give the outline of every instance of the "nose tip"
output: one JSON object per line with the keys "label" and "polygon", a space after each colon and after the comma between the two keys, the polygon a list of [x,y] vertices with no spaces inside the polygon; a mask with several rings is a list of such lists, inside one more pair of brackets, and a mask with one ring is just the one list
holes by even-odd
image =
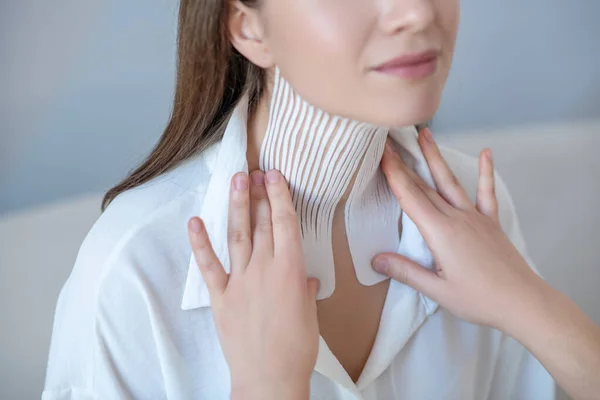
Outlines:
{"label": "nose tip", "polygon": [[435,21],[438,10],[436,4],[431,0],[388,0],[389,5],[382,10],[380,21],[381,28],[387,33],[395,33],[399,31],[422,31],[428,29]]}

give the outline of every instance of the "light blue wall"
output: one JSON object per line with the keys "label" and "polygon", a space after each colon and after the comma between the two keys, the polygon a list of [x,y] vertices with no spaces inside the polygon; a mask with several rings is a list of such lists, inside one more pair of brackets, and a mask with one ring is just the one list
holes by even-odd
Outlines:
{"label": "light blue wall", "polygon": [[[104,191],[121,178],[145,156],[159,136],[170,112],[174,69],[174,46],[176,27],[176,0],[146,0],[142,2],[127,0],[20,0],[3,2],[0,6],[0,202],[0,214],[82,193]],[[484,127],[600,116],[600,2],[596,0],[465,0],[455,64],[434,128],[437,132]]]}
{"label": "light blue wall", "polygon": [[0,164],[0,213],[91,191],[103,191],[119,180],[145,156],[159,136],[169,116],[174,79],[176,19],[175,2],[170,0],[129,1],[125,0],[20,0],[2,3],[0,14],[0,26],[8,31],[0,45],[0,58],[9,62],[2,62],[0,79]]}
{"label": "light blue wall", "polygon": [[452,73],[447,85],[442,105],[438,112],[433,125],[437,132],[532,123],[562,121],[600,116],[600,0],[462,0],[462,19]]}

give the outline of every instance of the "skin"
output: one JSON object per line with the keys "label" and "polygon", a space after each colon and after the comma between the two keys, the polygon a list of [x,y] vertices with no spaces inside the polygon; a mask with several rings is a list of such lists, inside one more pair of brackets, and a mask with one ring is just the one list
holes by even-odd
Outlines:
{"label": "skin", "polygon": [[[237,1],[233,2],[229,20],[229,31],[232,45],[251,62],[266,70],[271,77],[275,67],[279,67],[282,75],[305,100],[330,113],[383,126],[405,126],[428,120],[437,109],[452,60],[458,25],[459,0],[262,0],[256,8],[250,8]],[[389,280],[367,288],[358,282],[349,249],[343,212],[345,203],[341,202],[333,215],[332,238],[336,287],[333,295],[317,304],[319,333],[352,379],[358,381],[373,346],[389,285]],[[398,56],[432,50],[438,51],[435,74],[421,79],[405,79],[374,71],[376,67]],[[270,77],[266,92],[248,123],[248,164],[250,170],[258,168],[260,150],[268,122],[272,84]]]}
{"label": "skin", "polygon": [[[436,271],[431,271],[397,254],[381,254],[374,259],[375,269],[420,291],[456,315],[473,323],[492,326],[505,332],[526,346],[573,399],[595,399],[600,391],[600,329],[571,300],[548,285],[532,271],[502,231],[499,224],[491,152],[485,149],[480,156],[480,177],[476,205],[472,203],[443,159],[429,131],[425,130],[419,137],[419,143],[431,170],[439,192],[432,189],[403,164],[390,145],[385,151],[382,168],[403,209],[418,226],[434,255],[437,267]],[[301,263],[282,254],[253,267],[276,277],[267,279],[238,278],[234,286],[234,271],[229,279],[214,255],[205,231],[193,227],[202,224],[197,217],[190,219],[190,238],[200,270],[207,281],[218,307],[214,310],[217,327],[233,377],[232,399],[308,399],[309,376],[314,366],[317,332],[315,328],[314,287],[306,281]],[[264,234],[273,235],[273,240],[293,252],[298,252],[297,221],[289,216],[289,198],[282,194],[286,191],[281,179],[268,190],[272,216],[272,227],[261,230]],[[235,212],[242,221],[248,220],[244,215],[256,213],[257,206],[250,211],[245,201]],[[269,317],[274,314],[283,319],[274,327]],[[223,292],[238,301],[223,302]],[[283,219],[276,210],[287,210]],[[262,307],[246,306],[244,302],[262,305]],[[276,237],[286,238],[289,242],[285,244]],[[273,343],[266,352],[264,343]],[[254,247],[261,245],[262,241],[256,240]],[[299,353],[298,342],[305,351]],[[281,270],[288,274],[283,280]],[[245,236],[249,242],[251,230]],[[273,292],[281,297],[272,297]]]}

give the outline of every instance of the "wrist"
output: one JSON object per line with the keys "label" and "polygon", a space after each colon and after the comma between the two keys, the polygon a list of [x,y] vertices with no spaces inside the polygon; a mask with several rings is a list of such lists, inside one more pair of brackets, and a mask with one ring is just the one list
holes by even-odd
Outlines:
{"label": "wrist", "polygon": [[538,276],[536,275],[531,284],[521,289],[522,296],[515,296],[515,302],[510,308],[510,312],[500,329],[522,343],[527,341],[530,338],[540,329],[546,329],[553,310],[556,306],[556,302],[560,300],[560,294]]}

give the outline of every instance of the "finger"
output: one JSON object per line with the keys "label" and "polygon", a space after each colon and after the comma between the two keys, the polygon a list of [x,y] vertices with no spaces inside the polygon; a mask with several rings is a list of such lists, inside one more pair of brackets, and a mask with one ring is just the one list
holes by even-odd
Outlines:
{"label": "finger", "polygon": [[460,209],[473,209],[474,207],[468,195],[463,187],[444,159],[437,145],[429,128],[425,128],[420,131],[418,141],[430,169],[433,178],[439,192],[444,199],[454,207]]}
{"label": "finger", "polygon": [[253,253],[259,253],[273,255],[273,243],[271,217],[271,213],[270,206],[264,182],[264,172],[257,170],[250,175],[251,181],[250,191],[251,201],[251,224],[253,235]]}
{"label": "finger", "polygon": [[435,300],[442,297],[445,291],[444,280],[438,276],[435,272],[429,270],[407,258],[398,254],[390,253],[383,253],[376,256],[373,262],[373,267],[376,271],[412,288]]}
{"label": "finger", "polygon": [[389,138],[386,144],[386,152],[391,153],[401,167],[405,170],[409,177],[424,194],[429,198],[431,202],[436,208],[444,213],[450,212],[453,207],[448,204],[435,189],[430,186],[413,170],[406,165],[394,148]]}
{"label": "finger", "polygon": [[199,268],[203,278],[207,285],[211,299],[215,299],[221,296],[227,287],[228,277],[221,264],[214,252],[204,225],[201,219],[197,217],[193,217],[188,222],[188,230],[190,241],[196,262]]}
{"label": "finger", "polygon": [[248,177],[246,173],[238,173],[232,178],[229,205],[228,230],[228,244],[231,263],[231,274],[235,275],[241,272],[245,269],[249,262],[252,250],[252,245],[250,221],[250,209],[249,186]]}
{"label": "finger", "polygon": [[442,213],[433,202],[432,197],[439,196],[435,192],[428,195],[425,189],[418,183],[419,177],[405,165],[397,154],[391,148],[388,143],[381,162],[381,167],[387,179],[389,185],[399,202],[401,207],[419,228],[432,219],[440,217]]}
{"label": "finger", "polygon": [[[274,251],[275,254],[287,254],[288,256],[295,257],[301,253],[301,239],[297,215],[293,205],[291,195],[285,179],[279,171],[275,170],[269,170],[265,176],[267,193],[271,210],[271,218],[273,231]],[[300,263],[292,263],[296,266]]]}
{"label": "finger", "polygon": [[497,196],[496,195],[494,169],[492,153],[491,149],[484,149],[481,153],[479,159],[479,179],[477,197],[477,208],[481,213],[490,217],[497,222],[499,221]]}

